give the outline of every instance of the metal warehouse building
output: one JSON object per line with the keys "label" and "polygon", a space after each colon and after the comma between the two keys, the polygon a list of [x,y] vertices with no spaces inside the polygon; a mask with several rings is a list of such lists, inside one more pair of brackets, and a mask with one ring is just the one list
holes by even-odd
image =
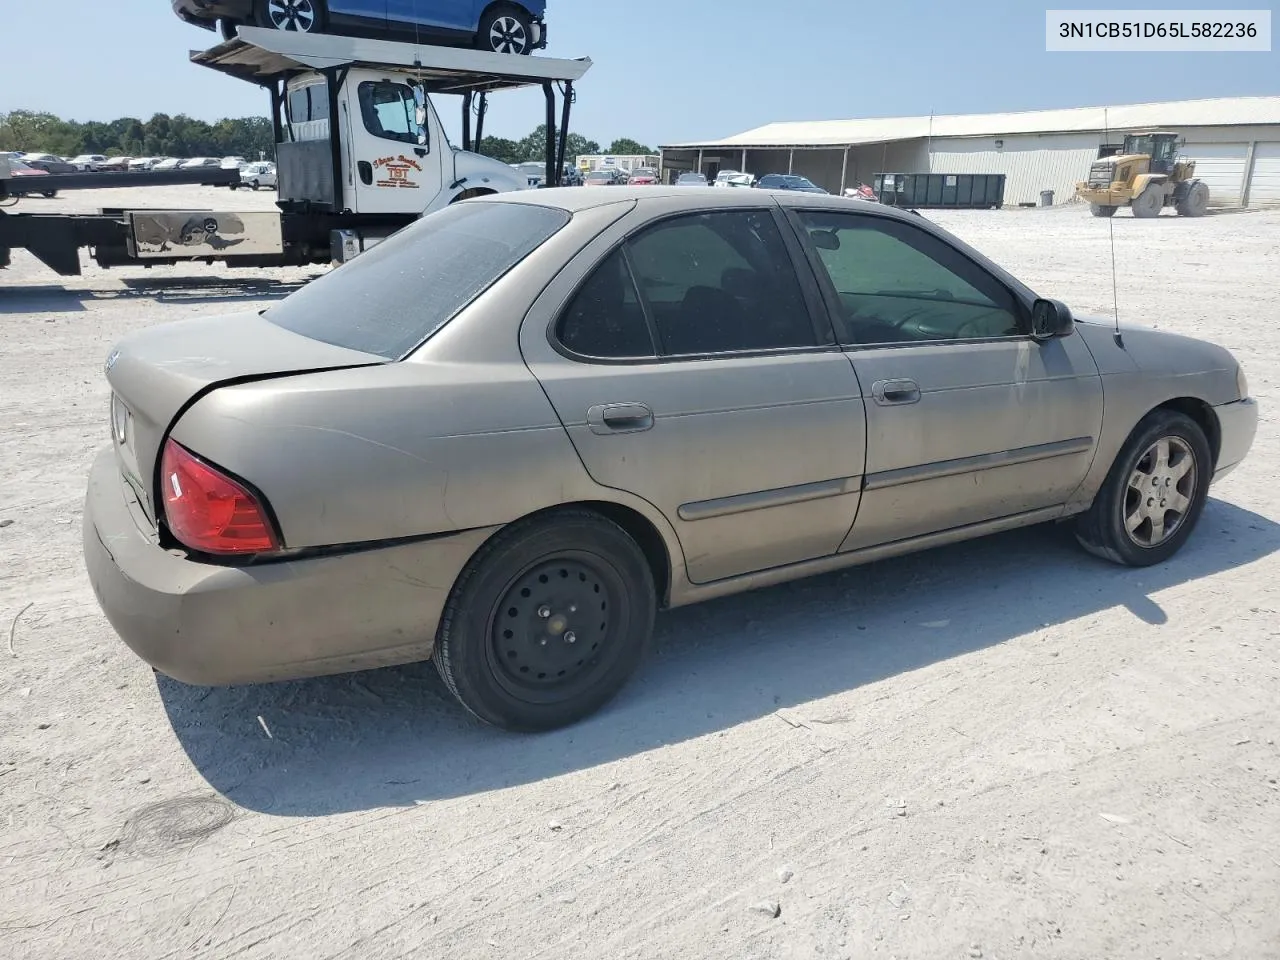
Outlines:
{"label": "metal warehouse building", "polygon": [[662,165],[673,176],[692,169],[711,175],[729,169],[757,174],[794,172],[834,192],[873,181],[876,173],[1006,174],[1005,204],[1036,203],[1044,190],[1054,190],[1056,204],[1072,200],[1075,182],[1084,179],[1093,160],[1116,151],[1127,133],[1156,129],[1180,132],[1186,141],[1181,153],[1196,161],[1196,175],[1210,185],[1211,206],[1280,206],[1280,96],[1209,99],[1012,113],[773,123],[721,140],[663,146]]}

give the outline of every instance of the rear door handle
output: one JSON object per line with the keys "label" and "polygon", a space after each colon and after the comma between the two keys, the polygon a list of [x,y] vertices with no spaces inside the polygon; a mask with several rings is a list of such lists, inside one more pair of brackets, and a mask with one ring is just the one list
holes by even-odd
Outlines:
{"label": "rear door handle", "polygon": [[600,404],[591,406],[587,413],[587,422],[590,430],[594,433],[603,435],[646,431],[654,426],[654,416],[650,407],[643,403],[632,402],[628,403]]}
{"label": "rear door handle", "polygon": [[872,386],[872,391],[875,402],[880,405],[900,405],[913,404],[919,402],[921,398],[921,392],[919,386],[914,380],[904,378],[876,381]]}

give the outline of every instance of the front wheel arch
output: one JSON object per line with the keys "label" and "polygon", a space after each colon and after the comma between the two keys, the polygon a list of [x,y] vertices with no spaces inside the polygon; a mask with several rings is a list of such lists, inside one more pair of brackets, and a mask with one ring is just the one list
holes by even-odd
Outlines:
{"label": "front wheel arch", "polygon": [[1204,432],[1209,443],[1211,454],[1211,470],[1216,470],[1218,460],[1221,450],[1221,430],[1217,416],[1210,405],[1204,401],[1194,397],[1180,397],[1165,402],[1150,410],[1146,416],[1163,409],[1181,413],[1193,420]]}

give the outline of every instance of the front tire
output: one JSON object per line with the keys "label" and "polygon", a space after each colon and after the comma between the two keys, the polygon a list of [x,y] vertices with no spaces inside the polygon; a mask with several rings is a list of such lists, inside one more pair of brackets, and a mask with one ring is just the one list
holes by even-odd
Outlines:
{"label": "front tire", "polygon": [[476,47],[489,52],[520,55],[527,55],[532,52],[533,40],[532,21],[526,12],[514,6],[498,5],[487,11],[481,19],[476,39]]}
{"label": "front tire", "polygon": [[1090,204],[1090,212],[1094,217],[1107,218],[1113,217],[1117,210],[1116,206],[1112,205]]}
{"label": "front tire", "polygon": [[489,540],[469,563],[453,589],[438,630],[434,659],[445,685],[470,712],[483,721],[511,731],[534,732],[567,726],[595,712],[615,696],[638,666],[650,642],[657,607],[653,574],[640,547],[621,527],[591,511],[570,509],[515,523]]}
{"label": "front tire", "polygon": [[318,33],[322,31],[325,21],[325,12],[322,0],[257,0],[254,19],[258,26],[287,32]]}
{"label": "front tire", "polygon": [[1173,410],[1156,410],[1139,423],[1117,457],[1091,508],[1077,520],[1076,538],[1089,552],[1122,565],[1138,567],[1155,565],[1172,557],[1188,539],[1204,508],[1213,469],[1213,454],[1203,429],[1192,418]]}
{"label": "front tire", "polygon": [[1134,218],[1149,218],[1158,217],[1163,207],[1163,193],[1160,187],[1154,184],[1147,187],[1138,197],[1134,198],[1131,205]]}

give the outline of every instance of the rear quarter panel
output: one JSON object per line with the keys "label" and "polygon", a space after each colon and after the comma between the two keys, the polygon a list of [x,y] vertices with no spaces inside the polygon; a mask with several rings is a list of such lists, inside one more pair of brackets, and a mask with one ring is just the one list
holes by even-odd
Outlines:
{"label": "rear quarter panel", "polygon": [[288,548],[365,543],[499,525],[563,503],[606,499],[640,511],[651,520],[671,547],[675,535],[644,501],[596,485],[587,474],[547,398],[519,353],[518,330],[531,301],[573,253],[631,206],[621,203],[577,212],[572,223],[537,250],[404,361],[371,368],[334,371],[233,386],[214,391],[191,407],[173,429],[174,439],[256,486],[271,503]]}

